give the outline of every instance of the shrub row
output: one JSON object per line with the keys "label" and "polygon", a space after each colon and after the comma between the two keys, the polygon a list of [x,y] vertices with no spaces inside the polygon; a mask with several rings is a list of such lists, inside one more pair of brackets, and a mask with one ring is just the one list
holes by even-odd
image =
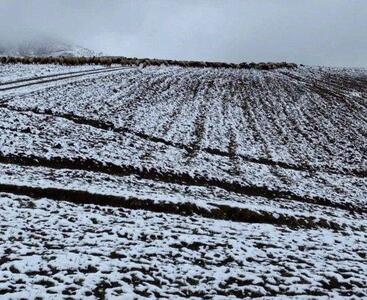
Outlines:
{"label": "shrub row", "polygon": [[145,58],[141,59],[137,58],[130,58],[118,56],[86,57],[25,57],[3,56],[0,59],[0,63],[6,63],[10,64],[14,63],[33,64],[49,64],[72,65],[84,65],[89,64],[108,65],[117,64],[135,66],[154,66],[165,65],[167,66],[172,65],[186,67],[198,67],[200,68],[205,67],[226,68],[249,69],[253,69],[268,70],[280,68],[296,68],[298,64],[284,62],[272,63],[273,62],[263,63],[265,62],[257,63],[245,63],[245,62],[236,64],[234,63],[214,62],[196,61],[182,61],[174,60],[152,59]]}

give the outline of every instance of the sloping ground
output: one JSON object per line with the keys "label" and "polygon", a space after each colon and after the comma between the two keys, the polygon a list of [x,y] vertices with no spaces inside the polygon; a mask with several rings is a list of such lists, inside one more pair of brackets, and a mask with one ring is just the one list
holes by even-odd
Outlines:
{"label": "sloping ground", "polygon": [[[359,70],[302,67],[296,69],[254,70],[166,67],[147,67],[114,71],[16,88],[0,93],[0,183],[3,242],[0,271],[5,278],[0,286],[0,293],[17,297],[31,292],[36,296],[45,294],[99,297],[104,294],[112,298],[119,295],[146,297],[227,297],[304,295],[317,296],[367,296],[367,211],[366,207],[367,71]],[[0,70],[8,70],[1,79],[3,86],[21,65],[0,65]],[[69,69],[59,66],[60,73]]]}
{"label": "sloping ground", "polygon": [[101,54],[83,47],[69,43],[65,41],[53,37],[47,36],[34,36],[30,37],[26,40],[16,42],[12,41],[8,41],[3,39],[0,44],[0,55],[3,56],[96,56]]}

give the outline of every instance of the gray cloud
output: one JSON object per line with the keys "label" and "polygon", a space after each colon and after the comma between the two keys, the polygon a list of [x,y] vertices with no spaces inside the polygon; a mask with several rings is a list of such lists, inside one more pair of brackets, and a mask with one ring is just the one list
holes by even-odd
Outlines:
{"label": "gray cloud", "polygon": [[115,0],[31,0],[0,0],[0,42],[21,40],[40,33],[55,36],[106,54],[145,57],[153,57],[178,59],[219,60],[231,62],[250,61],[288,61],[316,65],[359,66],[367,67],[367,1],[363,0],[220,0],[183,1],[175,0],[133,0],[129,1]]}

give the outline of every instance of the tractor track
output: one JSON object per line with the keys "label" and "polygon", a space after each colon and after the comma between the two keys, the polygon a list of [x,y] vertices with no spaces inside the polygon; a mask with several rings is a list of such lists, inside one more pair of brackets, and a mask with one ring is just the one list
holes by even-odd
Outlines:
{"label": "tractor track", "polygon": [[[19,88],[31,86],[36,85],[68,79],[73,78],[82,77],[82,76],[98,74],[103,73],[108,73],[127,69],[131,69],[133,67],[115,67],[99,70],[92,70],[76,72],[72,72],[60,74],[57,74],[35,78],[13,81],[0,84],[0,92],[8,91],[11,90],[15,90]],[[22,83],[18,86],[17,83]],[[14,87],[13,84],[17,84]]]}

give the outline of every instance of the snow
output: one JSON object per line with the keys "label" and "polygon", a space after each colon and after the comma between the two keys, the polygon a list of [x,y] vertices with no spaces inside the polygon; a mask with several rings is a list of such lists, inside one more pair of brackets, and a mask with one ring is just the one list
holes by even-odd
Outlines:
{"label": "snow", "polygon": [[0,75],[0,85],[10,81],[17,80],[36,78],[38,77],[56,74],[72,72],[83,71],[94,69],[100,69],[100,66],[90,66],[86,65],[80,66],[63,66],[51,64],[34,65],[18,64],[13,65],[7,64],[2,64],[0,67],[1,70]]}
{"label": "snow", "polygon": [[[203,68],[147,67],[118,70],[107,69],[103,72],[16,88],[0,92],[0,262],[0,294],[10,298],[32,297],[59,298],[69,296],[86,299],[151,298],[194,298],[234,299],[248,297],[335,297],[367,297],[367,235],[366,122],[367,70],[305,67],[267,71]],[[0,65],[0,84],[16,80],[92,69],[85,67],[22,65]]]}
{"label": "snow", "polygon": [[[4,225],[1,229],[3,263],[0,268],[5,289],[9,289],[11,296],[26,292],[42,296],[54,293],[60,297],[68,291],[77,298],[84,297],[92,293],[101,282],[107,282],[106,294],[117,296],[123,294],[141,297],[144,291],[151,296],[155,293],[163,298],[182,297],[198,295],[212,295],[224,293],[237,297],[250,296],[262,296],[280,292],[284,295],[300,295],[310,293],[314,295],[365,295],[367,265],[361,256],[365,251],[366,233],[354,232],[347,236],[327,230],[295,230],[263,224],[247,224],[193,217],[184,217],[146,211],[73,204],[45,199],[34,200],[30,198],[1,194],[1,216]],[[336,281],[339,287],[328,291],[327,284],[331,280]],[[14,284],[21,279],[25,282],[20,285]],[[47,283],[37,284],[43,278]]]}

